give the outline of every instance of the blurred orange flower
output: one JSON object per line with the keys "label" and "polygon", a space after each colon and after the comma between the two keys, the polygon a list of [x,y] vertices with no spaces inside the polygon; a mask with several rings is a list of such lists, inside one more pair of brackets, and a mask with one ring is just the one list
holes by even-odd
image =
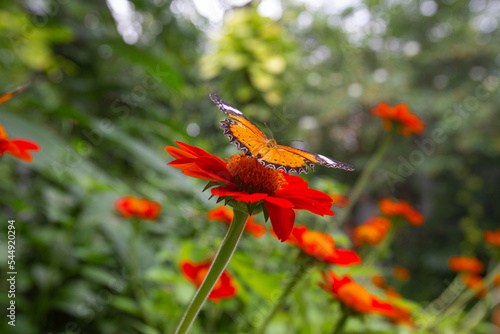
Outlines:
{"label": "blurred orange flower", "polygon": [[497,274],[494,279],[493,282],[493,286],[496,287],[500,287],[500,274]]}
{"label": "blurred orange flower", "polygon": [[395,278],[402,281],[407,281],[410,279],[411,275],[408,269],[405,268],[400,266],[394,266],[393,269],[393,273]]}
{"label": "blurred orange flower", "polygon": [[408,202],[403,200],[395,201],[389,198],[384,198],[379,201],[378,205],[383,215],[390,216],[401,216],[405,218],[411,225],[415,226],[419,226],[423,224],[426,218],[419,212],[412,207]]}
{"label": "blurred orange flower", "polygon": [[485,231],[484,234],[484,238],[486,241],[488,243],[494,246],[499,247],[500,247],[500,229],[495,230],[497,231]]}
{"label": "blurred orange flower", "polygon": [[475,274],[481,274],[484,270],[484,264],[479,260],[473,257],[467,256],[452,256],[448,261],[448,265],[451,270],[457,272],[465,272]]}
{"label": "blurred orange flower", "polygon": [[402,297],[393,287],[387,286],[383,289],[386,296],[391,299],[402,299]]}
{"label": "blurred orange flower", "polygon": [[385,295],[391,299],[402,299],[402,296],[392,287],[387,285],[386,281],[384,277],[380,275],[374,275],[371,280],[372,284],[381,289],[384,290]]}
{"label": "blurred orange flower", "polygon": [[327,272],[322,272],[322,275],[324,282],[320,282],[319,285],[322,289],[333,295],[338,300],[348,307],[360,313],[369,314],[376,314],[391,318],[393,318],[397,316],[396,308],[388,302],[382,300],[376,296],[368,292],[365,287],[355,282],[350,275],[346,274],[339,277],[331,270]]}
{"label": "blurred orange flower", "polygon": [[425,129],[425,122],[419,118],[416,114],[410,112],[410,110],[407,104],[401,103],[391,106],[387,102],[381,101],[369,111],[373,116],[381,118],[383,121],[383,128],[386,130],[391,130],[395,126],[397,127],[399,132],[404,136],[409,136],[412,134],[417,134],[419,135],[423,133]]}
{"label": "blurred orange flower", "polygon": [[[207,260],[196,263],[189,260],[182,260],[179,264],[182,275],[196,287],[199,288],[203,282],[208,273],[212,260]],[[224,270],[212,289],[208,297],[211,301],[218,302],[223,298],[232,298],[236,295],[237,291],[233,276]]]}
{"label": "blurred orange flower", "polygon": [[[233,210],[229,209],[224,206],[220,206],[210,211],[207,214],[207,218],[210,220],[214,220],[230,225],[232,221],[234,215]],[[255,222],[253,216],[250,216],[247,221],[244,229],[255,237],[260,238],[265,234],[266,230],[265,225]]]}
{"label": "blurred orange flower", "polygon": [[371,279],[372,284],[376,286],[377,287],[382,289],[386,287],[386,281],[384,277],[380,275],[374,275]]}
{"label": "blurred orange flower", "polygon": [[115,203],[115,208],[120,214],[124,218],[129,218],[134,217],[147,220],[156,220],[161,210],[161,205],[157,202],[148,200],[144,198],[137,198],[133,196],[126,196],[118,199]]}
{"label": "blurred orange flower", "polygon": [[395,316],[391,318],[391,322],[395,324],[406,325],[411,327],[415,327],[415,324],[413,319],[411,316],[411,312],[405,307],[397,305],[395,305],[396,312],[396,316]]}
{"label": "blurred orange flower", "polygon": [[466,273],[462,278],[465,285],[467,287],[471,289],[476,291],[476,296],[477,298],[481,298],[485,296],[486,295],[488,291],[484,286],[484,278],[480,276],[474,274]]}
{"label": "blurred orange flower", "polygon": [[[334,238],[329,234],[322,232],[309,230],[306,225],[295,225],[287,242],[299,248],[306,253],[322,261],[339,266],[348,266],[357,265],[363,263],[360,257],[354,250],[336,248],[336,244]],[[272,236],[277,237],[273,229],[271,229]]]}
{"label": "blurred orange flower", "polygon": [[388,233],[392,225],[389,219],[382,217],[371,217],[364,223],[355,227],[353,230],[353,235],[354,243],[356,247],[360,247],[366,244],[371,245],[377,245],[384,240]]}
{"label": "blurred orange flower", "polygon": [[24,139],[9,139],[3,127],[0,124],[0,155],[7,153],[12,155],[21,160],[28,162],[32,162],[33,158],[30,151],[40,151],[40,146],[36,143],[32,141]]}
{"label": "blurred orange flower", "polygon": [[335,193],[329,194],[333,201],[333,205],[343,208],[348,206],[350,202],[348,196]]}

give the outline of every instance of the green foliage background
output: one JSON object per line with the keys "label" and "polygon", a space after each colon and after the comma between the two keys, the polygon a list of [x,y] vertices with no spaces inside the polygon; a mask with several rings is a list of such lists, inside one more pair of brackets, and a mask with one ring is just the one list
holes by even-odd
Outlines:
{"label": "green foliage background", "polygon": [[[42,148],[29,165],[10,156],[0,157],[0,208],[2,259],[6,259],[6,220],[16,219],[17,311],[16,329],[7,326],[5,318],[0,322],[1,332],[24,333],[149,333],[172,332],[195,290],[180,274],[177,263],[182,258],[201,260],[213,255],[225,233],[225,226],[206,220],[206,212],[217,205],[202,191],[204,183],[184,176],[165,164],[171,159],[163,148],[179,140],[226,158],[237,152],[217,126],[223,116],[207,97],[210,92],[218,93],[259,124],[266,123],[276,139],[304,139],[308,149],[355,165],[356,173],[320,168],[304,177],[320,191],[346,193],[385,134],[379,121],[367,113],[378,101],[403,102],[428,123],[425,135],[401,139],[394,143],[346,225],[340,227],[332,220],[300,213],[298,221],[318,230],[332,232],[340,246],[349,246],[348,230],[376,212],[375,201],[384,196],[406,199],[424,213],[428,221],[421,228],[405,227],[399,230],[380,267],[386,274],[394,264],[407,267],[414,274],[408,283],[393,282],[404,297],[416,302],[416,310],[436,298],[454,277],[445,263],[452,254],[471,254],[487,261],[491,256],[482,239],[482,230],[497,228],[499,223],[500,105],[500,51],[497,7],[493,1],[358,1],[332,12],[294,1],[280,1],[284,12],[277,21],[260,15],[257,2],[228,10],[221,28],[196,12],[192,2],[135,0],[131,2],[140,30],[134,44],[119,33],[109,5],[101,1],[13,1],[0,3],[0,93],[31,82],[29,89],[1,106],[0,122],[11,138],[25,138],[38,142]],[[206,306],[191,333],[224,333],[249,332],[267,313],[294,265],[297,250],[267,235],[259,240],[246,235],[229,267],[241,287],[237,298]],[[338,309],[316,285],[320,275],[315,272],[302,282],[283,311],[275,319],[268,333],[321,333],[330,331],[338,316]],[[138,254],[146,297],[139,303],[130,288],[127,269],[132,225],[114,213],[114,200],[128,194],[159,200],[163,209],[158,223],[142,222]],[[364,333],[409,332],[381,321],[352,321],[348,332]],[[366,279],[377,271],[371,265],[349,271]],[[437,332],[456,327],[458,315],[443,322]],[[483,334],[492,328],[487,318],[473,330]],[[414,170],[405,175],[404,161],[409,161]],[[6,260],[0,260],[0,271],[7,273]],[[387,182],[391,174],[401,177],[395,182]],[[2,292],[0,299],[7,306],[7,295]]]}

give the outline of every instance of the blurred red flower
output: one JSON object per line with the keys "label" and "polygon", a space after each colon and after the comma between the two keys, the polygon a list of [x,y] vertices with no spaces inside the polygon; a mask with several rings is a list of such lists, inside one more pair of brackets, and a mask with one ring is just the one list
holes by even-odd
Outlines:
{"label": "blurred red flower", "polygon": [[366,244],[371,245],[377,245],[384,240],[388,233],[392,225],[389,219],[382,217],[371,217],[364,223],[355,227],[353,230],[353,237],[354,243],[356,247],[360,247]]}
{"label": "blurred red flower", "polygon": [[469,273],[465,273],[462,278],[465,285],[468,288],[476,291],[476,296],[477,298],[481,298],[485,296],[486,295],[488,291],[484,286],[484,278],[480,276],[473,274]]}
{"label": "blurred red flower", "polygon": [[147,220],[156,220],[161,210],[161,206],[158,202],[149,200],[144,198],[137,198],[133,196],[126,196],[118,199],[115,203],[115,209],[119,212],[121,216],[125,218],[129,218],[134,217]]}
{"label": "blurred red flower", "polygon": [[485,231],[484,234],[484,238],[486,241],[488,243],[494,246],[499,247],[500,247],[500,229],[495,230],[497,231]]}
{"label": "blurred red flower", "polygon": [[282,171],[264,167],[255,157],[248,157],[243,154],[232,156],[227,162],[199,148],[175,141],[179,147],[166,146],[166,151],[176,159],[167,164],[182,171],[186,175],[213,182],[219,185],[211,190],[212,195],[229,198],[249,204],[257,203],[261,201],[271,220],[272,225],[280,241],[284,241],[288,239],[294,225],[296,209],[304,209],[321,216],[334,214],[331,210],[332,200],[328,195],[320,191],[308,188],[308,183],[299,177],[287,174]]}
{"label": "blurred red flower", "polygon": [[[287,242],[299,248],[307,254],[317,258],[322,261],[339,266],[348,266],[357,265],[363,263],[360,257],[354,250],[336,248],[336,244],[334,238],[329,234],[317,231],[310,230],[304,225],[295,225]],[[272,235],[276,237],[275,232],[271,230]]]}
{"label": "blurred red flower", "polygon": [[[211,260],[207,260],[196,263],[189,260],[182,260],[179,264],[182,275],[197,288],[199,288],[207,275],[212,262]],[[224,270],[212,289],[208,297],[211,301],[218,302],[223,298],[232,298],[236,295],[237,291],[233,276]]]}
{"label": "blurred red flower", "polygon": [[408,269],[405,268],[400,266],[394,266],[393,269],[393,273],[395,278],[401,281],[407,281],[410,279],[411,275]]}
{"label": "blurred red flower", "polygon": [[0,155],[8,153],[23,161],[30,162],[34,159],[29,151],[40,151],[40,146],[36,143],[32,141],[24,139],[8,139],[7,134],[4,129],[0,124]]}
{"label": "blurred red flower", "polygon": [[348,197],[349,196],[333,193],[329,194],[333,201],[333,205],[334,205],[341,208],[347,207],[349,205],[350,201]]}
{"label": "blurred red flower", "polygon": [[464,272],[474,274],[481,274],[484,270],[484,264],[479,260],[473,257],[467,256],[452,256],[448,261],[448,265],[451,270],[457,272]]}
{"label": "blurred red flower", "polygon": [[365,287],[355,282],[350,275],[346,274],[339,277],[331,270],[327,272],[322,272],[322,275],[324,282],[319,283],[320,287],[331,294],[338,300],[348,307],[360,313],[369,314],[376,314],[391,318],[398,316],[395,307],[390,303],[382,300],[376,296],[368,292]]}
{"label": "blurred red flower", "polygon": [[410,110],[407,104],[401,103],[391,106],[387,103],[382,101],[372,108],[370,112],[373,116],[381,118],[383,121],[383,128],[386,130],[391,130],[395,126],[397,127],[399,132],[404,136],[409,136],[412,134],[417,134],[419,135],[423,133],[425,129],[425,122],[419,118],[416,114],[410,112]]}
{"label": "blurred red flower", "polygon": [[411,225],[415,226],[419,226],[423,224],[426,218],[419,212],[412,207],[408,202],[403,200],[395,201],[389,198],[384,198],[379,201],[378,205],[383,215],[390,216],[401,216],[405,218]]}
{"label": "blurred red flower", "polygon": [[402,297],[394,288],[390,286],[387,286],[383,289],[385,294],[389,299],[402,299]]}
{"label": "blurred red flower", "polygon": [[387,285],[386,281],[384,277],[380,275],[376,275],[371,278],[371,280],[372,284],[381,289],[384,291],[385,295],[391,299],[402,299],[402,296],[392,287],[388,285]]}
{"label": "blurred red flower", "polygon": [[410,311],[406,307],[399,305],[395,305],[396,312],[395,316],[391,318],[391,322],[395,324],[406,325],[412,327],[416,327]]}
{"label": "blurred red flower", "polygon": [[[220,206],[210,211],[207,214],[207,219],[214,220],[230,225],[232,221],[234,215],[233,210],[228,209],[224,206]],[[247,221],[244,229],[255,237],[258,238],[262,237],[265,233],[266,229],[265,225],[255,222],[253,216],[250,216]]]}

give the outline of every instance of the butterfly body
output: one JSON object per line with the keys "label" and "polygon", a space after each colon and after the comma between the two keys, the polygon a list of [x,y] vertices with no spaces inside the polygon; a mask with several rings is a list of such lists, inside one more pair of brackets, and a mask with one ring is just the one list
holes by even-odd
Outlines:
{"label": "butterfly body", "polygon": [[329,158],[319,154],[313,153],[283,145],[279,145],[275,139],[270,139],[251,121],[240,111],[223,99],[213,94],[209,94],[212,100],[224,114],[225,114],[233,119],[226,119],[220,122],[225,135],[229,138],[230,142],[235,144],[242,151],[248,156],[255,156],[263,166],[285,171],[286,173],[295,172],[299,174],[302,172],[308,173],[307,165],[313,170],[314,164],[319,164],[327,167],[344,169],[349,171],[354,170],[352,166],[337,160]]}

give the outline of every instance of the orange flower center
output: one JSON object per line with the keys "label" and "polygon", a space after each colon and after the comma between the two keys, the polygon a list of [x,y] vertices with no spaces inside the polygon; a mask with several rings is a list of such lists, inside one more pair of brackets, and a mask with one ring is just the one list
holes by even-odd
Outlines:
{"label": "orange flower center", "polygon": [[315,231],[310,231],[303,234],[303,241],[306,247],[310,247],[313,252],[315,256],[325,256],[332,255],[335,251],[335,243],[333,239],[327,235],[321,232]]}
{"label": "orange flower center", "polygon": [[[195,280],[197,286],[200,287],[203,282],[205,278],[208,273],[209,269],[208,265],[207,267],[203,268],[200,269],[197,274]],[[220,288],[222,284],[221,281],[221,279],[219,278],[212,289],[212,291],[216,290]]]}
{"label": "orange flower center", "polygon": [[371,296],[365,288],[359,284],[354,282],[351,282],[344,285],[339,288],[338,293],[339,298],[348,306],[355,307],[358,311],[365,312],[369,312],[372,304],[372,300]]}
{"label": "orange flower center", "polygon": [[285,183],[285,179],[282,172],[269,168],[264,167],[255,157],[248,157],[243,154],[233,155],[227,162],[227,167],[233,177],[233,182],[238,185],[239,191],[245,191],[248,193],[265,193],[269,195],[274,195]]}

